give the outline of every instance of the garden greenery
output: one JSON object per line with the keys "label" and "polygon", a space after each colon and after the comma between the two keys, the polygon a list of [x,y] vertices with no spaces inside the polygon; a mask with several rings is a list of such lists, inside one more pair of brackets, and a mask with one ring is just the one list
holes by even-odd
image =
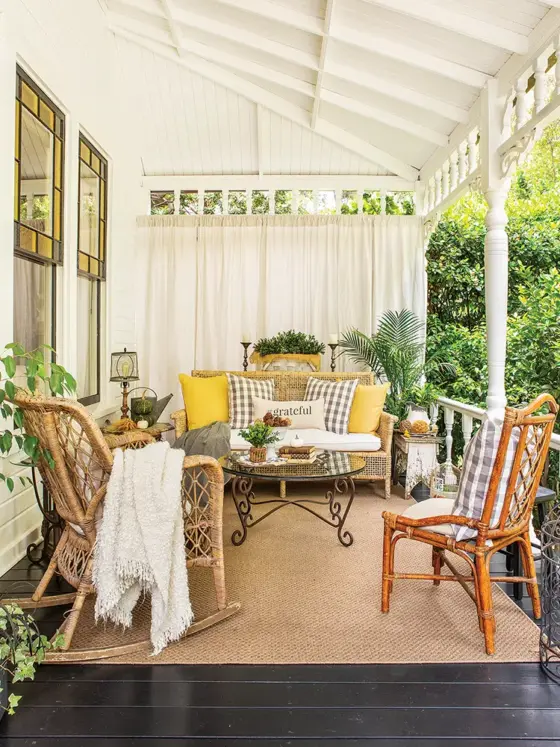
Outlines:
{"label": "garden greenery", "polygon": [[255,344],[254,348],[257,353],[262,356],[273,354],[321,354],[325,352],[325,345],[317,340],[314,335],[288,330],[290,331],[281,332],[270,338],[262,338]]}

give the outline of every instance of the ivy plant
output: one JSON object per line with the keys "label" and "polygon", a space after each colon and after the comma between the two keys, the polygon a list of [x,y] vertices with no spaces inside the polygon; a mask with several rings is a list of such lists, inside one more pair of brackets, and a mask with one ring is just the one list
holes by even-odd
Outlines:
{"label": "ivy plant", "polygon": [[[63,644],[65,637],[61,634],[57,635],[53,641],[49,641],[45,636],[41,635],[32,616],[22,610],[19,606],[12,604],[0,605],[0,669],[4,671],[13,684],[25,680],[34,679],[36,667],[44,660],[46,652],[51,649],[60,648]],[[7,707],[1,706],[9,715],[13,715],[22,696],[11,692],[7,699]],[[3,691],[0,685],[0,693]]]}
{"label": "ivy plant", "polygon": [[[54,351],[49,345],[43,345],[36,349],[28,352],[19,343],[9,343],[5,348],[0,358],[0,456],[10,454],[15,445],[26,454],[30,465],[36,465],[42,457],[50,466],[54,466],[53,458],[49,451],[41,447],[37,438],[25,432],[23,411],[17,406],[16,399],[17,393],[22,390],[32,394],[40,393],[55,396],[73,395],[76,390],[76,382],[72,375],[62,366],[51,360],[54,356]],[[14,490],[14,479],[2,472],[0,463],[0,482],[4,482],[10,492]],[[26,484],[29,478],[19,477],[21,483]]]}
{"label": "ivy plant", "polygon": [[273,337],[260,339],[254,346],[255,351],[262,356],[273,354],[321,354],[325,352],[325,345],[317,340],[314,335],[289,330],[279,333]]}
{"label": "ivy plant", "polygon": [[278,442],[280,439],[276,429],[271,426],[266,424],[263,420],[257,419],[254,423],[250,424],[246,429],[240,430],[240,436],[254,447],[263,447]]}

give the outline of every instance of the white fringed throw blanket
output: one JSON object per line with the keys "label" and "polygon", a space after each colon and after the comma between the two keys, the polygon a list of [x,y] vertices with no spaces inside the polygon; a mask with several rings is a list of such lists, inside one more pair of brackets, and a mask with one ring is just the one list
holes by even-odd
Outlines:
{"label": "white fringed throw blanket", "polygon": [[132,624],[132,612],[141,594],[151,594],[151,640],[154,654],[158,653],[169,643],[180,638],[192,622],[193,616],[189,595],[181,498],[182,467],[184,455],[182,451],[170,449],[167,441],[149,445],[141,450],[116,450],[104,506],[103,518],[100,524],[94,558],[93,581],[97,594],[94,617],[128,627]]}

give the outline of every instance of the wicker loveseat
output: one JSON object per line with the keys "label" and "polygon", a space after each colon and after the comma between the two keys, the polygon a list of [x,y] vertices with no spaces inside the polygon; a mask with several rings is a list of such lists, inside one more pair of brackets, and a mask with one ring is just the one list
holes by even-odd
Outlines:
{"label": "wicker loveseat", "polygon": [[[284,401],[291,400],[303,400],[309,376],[324,379],[338,381],[345,379],[358,379],[359,383],[365,385],[371,385],[375,383],[373,374],[352,372],[338,373],[330,373],[270,371],[264,371],[252,372],[230,372],[236,375],[256,379],[272,379],[275,383],[275,399]],[[381,418],[378,434],[381,443],[379,449],[367,451],[357,451],[352,448],[352,453],[362,456],[366,462],[366,469],[356,478],[365,481],[383,481],[385,498],[389,498],[391,490],[391,450],[394,424],[397,418],[383,411]],[[188,429],[186,412],[182,409],[171,414],[175,425],[177,437],[181,435]],[[224,371],[211,371],[200,370],[191,372],[194,377],[209,377],[218,376],[225,373]],[[336,448],[332,450],[343,451],[349,451],[350,449]]]}

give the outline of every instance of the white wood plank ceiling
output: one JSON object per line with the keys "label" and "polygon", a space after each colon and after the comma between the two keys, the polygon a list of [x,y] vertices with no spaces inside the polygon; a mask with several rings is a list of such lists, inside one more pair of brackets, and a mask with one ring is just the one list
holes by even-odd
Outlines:
{"label": "white wood plank ceiling", "polygon": [[445,146],[456,125],[464,123],[486,80],[495,75],[512,56],[527,54],[531,33],[560,0],[106,0],[108,23],[118,38],[125,83],[143,109],[142,122],[143,161],[146,175],[214,174],[394,174],[412,182],[438,147]]}

